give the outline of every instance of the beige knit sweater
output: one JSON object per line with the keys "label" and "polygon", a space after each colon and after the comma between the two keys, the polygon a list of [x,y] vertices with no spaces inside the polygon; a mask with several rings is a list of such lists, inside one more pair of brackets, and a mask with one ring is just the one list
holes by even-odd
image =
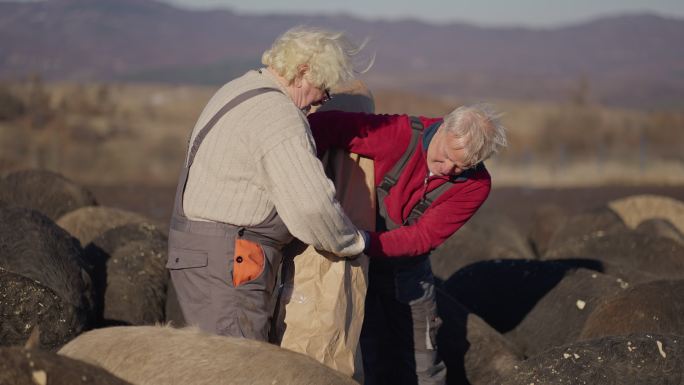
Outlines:
{"label": "beige knit sweater", "polygon": [[[363,238],[344,212],[335,198],[335,191],[315,153],[315,148],[306,117],[285,93],[269,92],[243,102],[221,118],[205,138],[198,151],[189,173],[183,204],[186,215],[192,220],[217,221],[242,226],[256,225],[262,222],[274,207],[294,237],[317,248],[342,256],[351,256],[361,253],[364,247]],[[286,91],[271,73],[264,69],[260,72],[252,71],[224,85],[210,100],[198,119],[192,134],[190,144],[201,128],[229,101],[245,91],[261,87],[273,87]]]}

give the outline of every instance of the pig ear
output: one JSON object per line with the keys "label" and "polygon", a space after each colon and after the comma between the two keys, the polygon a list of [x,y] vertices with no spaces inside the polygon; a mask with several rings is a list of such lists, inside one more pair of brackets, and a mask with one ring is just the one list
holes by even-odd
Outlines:
{"label": "pig ear", "polygon": [[39,348],[39,340],[40,334],[39,327],[37,324],[33,329],[31,333],[24,346],[25,349],[35,349]]}

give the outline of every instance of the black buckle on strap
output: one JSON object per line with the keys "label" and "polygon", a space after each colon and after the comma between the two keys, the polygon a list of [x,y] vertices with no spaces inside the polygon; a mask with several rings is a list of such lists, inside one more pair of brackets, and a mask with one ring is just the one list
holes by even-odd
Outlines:
{"label": "black buckle on strap", "polygon": [[422,200],[418,203],[413,208],[406,219],[403,223],[403,225],[411,225],[419,218],[423,215],[425,211],[429,208],[433,201],[427,200]]}
{"label": "black buckle on strap", "polygon": [[421,132],[424,130],[424,126],[418,117],[411,116],[410,118],[411,128],[415,130]]}
{"label": "black buckle on strap", "polygon": [[388,192],[390,188],[394,186],[396,183],[398,181],[391,177],[386,175],[383,179],[378,188],[386,192]]}

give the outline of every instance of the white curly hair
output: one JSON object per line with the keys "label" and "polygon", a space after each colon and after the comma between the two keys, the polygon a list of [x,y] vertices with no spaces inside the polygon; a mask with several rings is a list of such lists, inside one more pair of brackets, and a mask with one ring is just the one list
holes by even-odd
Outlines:
{"label": "white curly hair", "polygon": [[262,56],[262,63],[274,70],[291,84],[297,76],[302,66],[308,66],[308,70],[305,76],[306,80],[318,88],[331,88],[343,82],[353,79],[355,72],[365,72],[371,67],[372,61],[364,71],[355,71],[353,59],[363,48],[367,42],[355,46],[342,32],[334,32],[321,29],[302,26],[298,26],[287,31],[276,39],[271,48],[265,51]]}

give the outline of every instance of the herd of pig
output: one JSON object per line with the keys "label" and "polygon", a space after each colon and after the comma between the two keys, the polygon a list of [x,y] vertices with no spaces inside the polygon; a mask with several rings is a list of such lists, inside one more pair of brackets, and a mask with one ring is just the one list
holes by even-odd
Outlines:
{"label": "herd of pig", "polygon": [[[443,323],[437,343],[447,365],[449,384],[500,385],[581,384],[684,384],[684,203],[667,197],[642,195],[619,199],[585,212],[570,212],[561,205],[536,208],[532,230],[523,232],[506,216],[485,208],[430,256],[438,286],[438,306]],[[90,191],[53,172],[29,169],[0,176],[0,384],[352,384],[356,382],[306,356],[262,342],[210,335],[183,324],[166,269],[166,227],[137,213],[99,205]],[[405,384],[406,377],[386,378],[386,384]]]}

